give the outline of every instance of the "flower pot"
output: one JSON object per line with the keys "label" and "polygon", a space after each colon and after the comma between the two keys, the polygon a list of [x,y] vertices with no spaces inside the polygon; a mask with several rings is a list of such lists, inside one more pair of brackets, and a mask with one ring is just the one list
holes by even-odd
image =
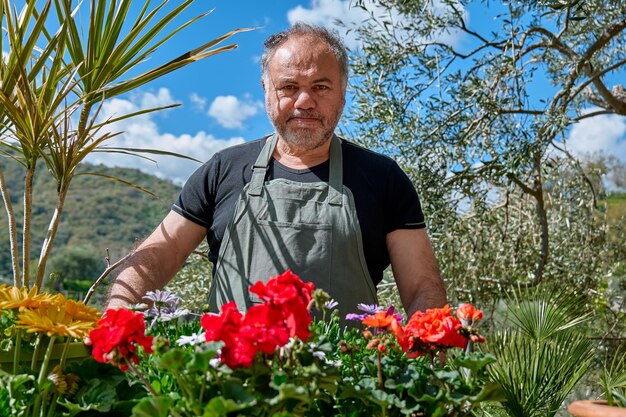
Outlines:
{"label": "flower pot", "polygon": [[595,400],[581,400],[572,402],[568,407],[568,410],[570,414],[576,417],[626,417],[626,408],[608,406],[606,401]]}
{"label": "flower pot", "polygon": [[[90,349],[81,342],[70,342],[65,357],[66,363],[69,361],[76,361],[81,360],[90,356]],[[7,351],[0,351],[0,369],[6,372],[12,373],[14,361],[14,349]],[[48,369],[51,369],[59,363],[62,354],[66,346],[66,342],[57,342],[52,349]],[[22,348],[19,359],[22,367],[30,367],[32,362],[33,352],[23,350]],[[44,359],[46,349],[45,347],[39,350],[36,360],[36,370],[38,370]]]}

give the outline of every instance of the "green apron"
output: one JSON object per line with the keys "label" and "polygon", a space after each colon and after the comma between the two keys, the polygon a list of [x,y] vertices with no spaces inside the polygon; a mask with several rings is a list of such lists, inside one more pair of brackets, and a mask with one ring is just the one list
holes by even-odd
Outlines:
{"label": "green apron", "polygon": [[333,299],[338,302],[341,316],[354,311],[358,303],[377,304],[376,289],[370,277],[364,256],[361,234],[352,193],[343,184],[342,150],[339,138],[334,135],[330,148],[329,182],[302,183],[284,179],[265,181],[267,169],[277,142],[275,133],[266,143],[254,165],[251,181],[245,186],[236,205],[234,215],[227,227],[223,239],[209,296],[209,305],[212,311],[218,311],[222,305],[230,301],[235,301],[240,310],[246,310],[259,301],[255,294],[248,294],[248,288],[259,280],[265,282],[270,278],[290,269],[304,281],[310,281],[330,294]]}

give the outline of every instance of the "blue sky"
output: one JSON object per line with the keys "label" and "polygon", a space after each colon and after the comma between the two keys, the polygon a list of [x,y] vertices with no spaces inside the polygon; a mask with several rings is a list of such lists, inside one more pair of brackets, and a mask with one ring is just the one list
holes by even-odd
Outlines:
{"label": "blue sky", "polygon": [[[107,102],[103,108],[103,115],[118,115],[138,109],[180,102],[181,107],[139,117],[119,124],[115,128],[125,132],[109,144],[119,146],[163,149],[192,156],[203,161],[222,148],[260,137],[273,131],[263,109],[263,94],[260,82],[260,60],[264,39],[269,35],[284,29],[298,19],[332,27],[334,19],[359,22],[363,17],[358,10],[349,7],[350,0],[291,0],[257,1],[248,0],[214,1],[198,0],[188,10],[183,18],[188,19],[214,8],[213,12],[175,37],[152,58],[151,67],[172,58],[236,28],[257,28],[253,31],[237,34],[225,43],[238,43],[237,49],[202,60],[153,82],[132,93]],[[571,129],[569,147],[576,152],[603,150],[608,151],[626,161],[626,120],[617,116],[603,116],[587,120]],[[200,165],[187,160],[159,157],[158,164],[135,158],[116,155],[96,154],[88,160],[112,165],[134,167],[181,183]],[[484,28],[491,19],[486,13],[471,10],[467,12],[472,26]],[[346,41],[352,48],[357,42],[348,35]]]}

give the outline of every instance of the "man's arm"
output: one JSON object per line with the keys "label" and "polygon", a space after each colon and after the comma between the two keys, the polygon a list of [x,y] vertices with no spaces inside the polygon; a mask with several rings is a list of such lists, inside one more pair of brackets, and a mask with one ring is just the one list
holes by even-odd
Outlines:
{"label": "man's arm", "polygon": [[147,291],[159,289],[166,285],[181,267],[189,255],[199,244],[206,235],[206,229],[186,219],[175,212],[171,211],[150,236],[143,242],[138,247],[124,264],[121,271],[113,284],[109,297],[107,308],[117,308],[139,303]]}
{"label": "man's arm", "polygon": [[399,229],[387,234],[386,241],[392,268],[403,306],[409,317],[417,310],[424,310],[428,308],[441,307],[447,303],[446,290],[440,275],[433,249],[425,229]]}

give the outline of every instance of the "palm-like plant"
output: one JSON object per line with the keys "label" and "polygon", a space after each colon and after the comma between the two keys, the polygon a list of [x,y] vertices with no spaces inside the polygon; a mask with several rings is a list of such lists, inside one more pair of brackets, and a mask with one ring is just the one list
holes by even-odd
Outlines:
{"label": "palm-like plant", "polygon": [[503,403],[507,413],[513,417],[550,417],[554,416],[567,396],[587,370],[592,360],[592,344],[580,329],[579,325],[589,317],[582,309],[583,303],[580,297],[554,292],[548,293],[535,290],[522,300],[519,296],[508,309],[511,315],[509,326],[494,337],[491,348],[498,360],[490,368],[491,379],[502,387],[506,399]]}
{"label": "palm-like plant", "polygon": [[[82,36],[76,17],[82,14],[81,4],[70,0],[27,1],[20,10],[10,0],[0,0],[0,11],[9,52],[0,63],[0,153],[23,165],[25,170],[22,264],[20,269],[17,223],[4,177],[0,168],[0,188],[8,218],[14,285],[30,287],[32,274],[39,289],[42,285],[46,263],[54,242],[67,194],[78,165],[92,152],[121,152],[140,156],[145,153],[175,154],[164,151],[107,147],[106,142],[119,133],[111,131],[110,125],[117,121],[162,108],[153,108],[102,121],[97,116],[104,100],[126,93],[162,76],[203,58],[235,48],[234,44],[218,46],[231,36],[246,29],[234,30],[161,65],[145,68],[146,58],[180,31],[208,14],[204,13],[172,29],[167,29],[194,1],[172,2],[168,0],[147,1],[134,16],[130,0],[90,0],[86,35]],[[43,162],[57,182],[57,203],[42,246],[36,273],[30,273],[30,224],[35,170],[38,162]],[[0,46],[4,52],[4,37],[0,37]],[[110,178],[124,183],[120,178]],[[95,175],[99,173],[81,173]]]}

